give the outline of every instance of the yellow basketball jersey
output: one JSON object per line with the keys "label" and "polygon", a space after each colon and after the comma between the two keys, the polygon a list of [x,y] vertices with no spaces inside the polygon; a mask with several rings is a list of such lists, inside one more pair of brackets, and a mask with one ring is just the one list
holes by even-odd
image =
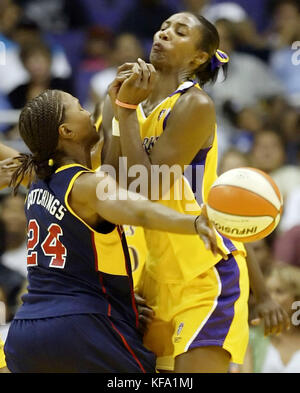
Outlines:
{"label": "yellow basketball jersey", "polygon": [[1,339],[0,337],[0,368],[6,367],[6,364],[4,350],[4,344]]}
{"label": "yellow basketball jersey", "polygon": [[141,227],[127,226],[125,224],[124,228],[125,234],[130,255],[132,270],[132,275],[134,284],[136,287],[138,283],[145,264],[146,257],[148,252],[144,235],[143,227],[142,229]]}
{"label": "yellow basketball jersey", "polygon": [[[146,258],[147,254],[147,248],[145,240],[143,228],[139,227],[129,226],[123,226],[127,242],[128,248],[130,255],[131,264],[132,270],[132,275],[134,286],[136,286],[138,282],[145,263]],[[93,161],[92,165],[94,170],[98,170],[99,168],[100,157],[97,157],[97,159]],[[102,115],[100,115],[95,124],[98,132],[102,123]]]}
{"label": "yellow basketball jersey", "polygon": [[[212,252],[207,250],[198,235],[183,235],[150,230],[144,230],[148,253],[146,261],[146,271],[158,281],[168,283],[175,283],[190,280],[206,271],[220,260],[220,256],[215,257]],[[172,186],[167,200],[159,199],[160,203],[181,213],[190,214],[200,214],[200,203],[207,201],[209,189],[217,177],[217,134],[216,129],[213,144],[209,149],[201,149],[179,180]],[[189,81],[180,85],[176,91],[164,100],[146,117],[141,104],[137,107],[137,116],[140,127],[140,134],[145,150],[149,151],[163,132],[167,123],[168,117],[180,96],[190,88],[194,86],[200,89],[199,85]],[[246,253],[242,243],[233,242],[217,233],[218,246],[227,254],[237,250]],[[197,182],[200,186],[200,191],[196,183],[196,190],[193,190],[193,183],[196,177],[191,175],[196,173]]]}

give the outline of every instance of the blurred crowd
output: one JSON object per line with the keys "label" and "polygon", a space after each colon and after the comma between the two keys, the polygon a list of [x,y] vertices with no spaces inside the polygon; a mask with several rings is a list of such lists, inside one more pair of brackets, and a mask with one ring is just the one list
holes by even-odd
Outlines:
{"label": "blurred crowd", "polygon": [[[204,87],[215,103],[218,122],[219,156],[219,173],[241,166],[251,166],[262,170],[271,175],[279,187],[284,200],[284,212],[278,228],[267,238],[252,245],[272,293],[291,312],[292,303],[300,300],[300,5],[299,0],[255,0],[249,1],[193,0],[0,0],[0,40],[5,46],[5,63],[0,65],[0,140],[21,150],[26,151],[20,140],[16,124],[1,121],[1,113],[9,109],[20,110],[28,100],[48,88],[59,89],[69,92],[79,98],[83,106],[93,112],[103,101],[109,84],[116,74],[117,68],[121,63],[134,61],[139,57],[148,61],[153,35],[163,21],[174,12],[186,10],[203,15],[216,25],[220,38],[220,48],[230,54],[230,66],[227,80],[221,75],[215,85]],[[6,302],[6,321],[10,321],[19,302],[19,297],[26,286],[26,267],[24,262],[26,257],[26,224],[23,208],[25,193],[14,197],[3,191],[0,196],[0,301]],[[287,336],[261,341],[259,328],[251,332],[251,345],[259,349],[249,352],[246,370],[261,372],[272,370],[276,349],[279,354],[277,366],[280,373],[280,360],[283,369],[292,362],[296,363],[300,373],[300,324],[297,330],[294,325]]]}

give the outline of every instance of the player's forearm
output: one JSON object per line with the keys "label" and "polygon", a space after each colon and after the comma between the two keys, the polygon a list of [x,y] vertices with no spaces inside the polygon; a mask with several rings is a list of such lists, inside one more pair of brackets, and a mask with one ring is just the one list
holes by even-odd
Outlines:
{"label": "player's forearm", "polygon": [[148,201],[143,201],[140,207],[140,213],[138,216],[140,223],[136,226],[142,226],[148,229],[150,229],[175,233],[180,233],[189,235],[196,233],[194,222],[195,222],[196,216],[181,214],[158,203],[154,203],[147,200]]}
{"label": "player's forearm", "polygon": [[[5,145],[1,143],[0,144],[0,161],[3,161],[10,158],[14,158],[19,156],[20,154],[18,151]],[[29,185],[32,179],[33,178],[28,175],[26,175],[23,180],[22,183],[23,186],[26,187]],[[1,189],[6,187],[9,185],[10,181],[10,176],[9,178],[7,173],[6,175],[6,178],[0,186]]]}
{"label": "player's forearm", "polygon": [[194,223],[196,216],[181,214],[158,203],[152,202],[146,199],[132,200],[129,195],[129,199],[114,197],[98,203],[98,213],[105,219],[113,223],[120,225],[126,225],[141,226],[145,228],[154,230],[186,234],[188,235],[197,233],[196,231]]}
{"label": "player's forearm", "polygon": [[111,102],[109,96],[107,96],[104,103],[101,130],[103,133],[103,145],[101,155],[101,165],[108,165],[113,166],[117,173],[119,169],[119,158],[121,155],[121,151],[120,138],[113,135],[112,128],[112,124],[114,113]]}
{"label": "player's forearm", "polygon": [[13,158],[19,155],[19,152],[16,150],[1,143],[0,144],[0,161],[4,160],[8,158]]}
{"label": "player's forearm", "polygon": [[269,297],[268,291],[267,291],[263,274],[255,256],[254,252],[251,245],[249,244],[250,245],[245,245],[247,252],[247,258],[246,258],[249,276],[250,284],[251,289],[257,301],[259,301]]}
{"label": "player's forearm", "polygon": [[139,124],[137,118],[136,112],[132,110],[123,108],[119,108],[118,113],[119,120],[120,138],[121,148],[122,152],[122,156],[127,157],[128,167],[132,167],[134,165],[142,165],[149,171],[151,171],[151,162],[148,155],[143,147],[142,142],[140,135]]}
{"label": "player's forearm", "polygon": [[104,132],[105,134],[104,139],[101,156],[101,165],[108,165],[113,166],[117,173],[119,169],[119,158],[121,155],[121,149],[120,145],[119,138],[107,134],[112,131],[109,130],[105,130]]}
{"label": "player's forearm", "polygon": [[[120,108],[118,114],[119,119],[120,139],[122,157],[126,157],[127,161],[127,168],[129,174],[129,169],[136,165],[140,165],[147,174],[147,183],[146,192],[144,192],[144,188],[141,188],[140,193],[151,200],[151,195],[162,195],[162,183],[154,184],[151,181],[153,170],[153,165],[149,156],[143,146],[140,134],[139,124],[137,120],[136,111]],[[128,186],[135,179],[128,177]],[[153,189],[155,186],[157,189]]]}

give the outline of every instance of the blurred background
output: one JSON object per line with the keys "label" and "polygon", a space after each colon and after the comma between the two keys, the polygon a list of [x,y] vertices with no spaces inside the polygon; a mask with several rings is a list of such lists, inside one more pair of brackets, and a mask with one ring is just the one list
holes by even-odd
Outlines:
{"label": "blurred background", "polygon": [[[214,86],[206,85],[205,89],[215,102],[218,120],[219,156],[219,173],[240,166],[253,166],[270,174],[280,188],[284,201],[284,212],[279,227],[267,238],[252,245],[266,278],[273,278],[272,289],[277,296],[274,281],[279,281],[277,291],[290,296],[290,302],[286,307],[291,313],[291,304],[296,300],[300,300],[300,79],[300,0],[239,0],[233,1],[211,0],[0,0],[0,141],[23,152],[27,150],[20,139],[17,126],[19,113],[26,102],[47,88],[62,89],[78,97],[85,108],[94,111],[95,106],[102,102],[109,84],[115,76],[117,67],[127,61],[134,61],[139,57],[148,61],[153,36],[164,20],[177,11],[189,11],[203,15],[217,26],[221,40],[220,48],[228,53],[231,58],[228,79],[224,81],[220,78]],[[0,299],[5,303],[6,321],[11,321],[19,301],[19,295],[26,285],[26,224],[23,211],[24,195],[13,197],[4,190],[0,195],[0,227],[1,233],[0,262]],[[280,360],[283,367],[291,364],[300,353],[299,325],[288,341],[290,348],[283,347]],[[270,346],[259,354],[260,364],[267,357]],[[300,373],[300,356],[296,362]],[[252,358],[252,372],[255,362]]]}

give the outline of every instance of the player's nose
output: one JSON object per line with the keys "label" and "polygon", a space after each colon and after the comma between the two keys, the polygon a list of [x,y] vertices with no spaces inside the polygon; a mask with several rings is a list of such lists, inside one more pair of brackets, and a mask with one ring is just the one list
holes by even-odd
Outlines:
{"label": "player's nose", "polygon": [[166,30],[160,30],[158,36],[160,40],[162,40],[166,41],[170,39],[170,34],[169,29],[164,29]]}

